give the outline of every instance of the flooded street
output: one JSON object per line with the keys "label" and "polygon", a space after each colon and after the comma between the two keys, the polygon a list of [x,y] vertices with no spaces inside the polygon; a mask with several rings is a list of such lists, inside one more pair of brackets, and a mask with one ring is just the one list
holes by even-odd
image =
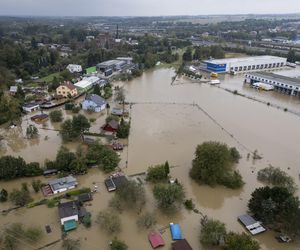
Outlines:
{"label": "flooded street", "polygon": [[[146,72],[141,77],[125,83],[116,83],[116,85],[124,85],[126,92],[126,100],[134,103],[131,108],[131,131],[128,150],[123,151],[121,167],[127,175],[143,172],[150,166],[168,161],[172,165],[171,176],[178,179],[183,185],[188,199],[192,198],[201,213],[225,223],[228,229],[237,232],[244,232],[243,228],[237,221],[237,216],[246,213],[248,200],[255,188],[262,185],[256,181],[257,171],[271,164],[280,167],[295,178],[295,182],[299,187],[300,146],[300,117],[228,92],[222,89],[205,84],[193,83],[189,79],[181,78],[170,84],[175,70],[163,68]],[[232,190],[220,187],[211,188],[207,186],[200,186],[190,179],[189,172],[195,149],[197,145],[210,140],[225,142],[232,147],[237,147],[243,157],[237,166],[246,184],[241,190]],[[0,133],[4,138],[1,142],[0,155],[19,155],[28,161],[36,161],[43,163],[45,159],[54,159],[57,151],[62,144],[58,131],[39,129],[40,137],[36,140],[24,140],[25,132],[17,128],[9,130],[2,128]],[[82,249],[106,249],[112,237],[101,230],[95,221],[98,212],[106,208],[113,194],[107,192],[103,182],[106,176],[97,169],[92,169],[87,175],[78,177],[79,187],[92,187],[95,183],[100,188],[87,210],[92,213],[93,224],[89,230],[82,225],[69,234],[72,239],[81,238]],[[194,250],[208,250],[199,243],[200,223],[201,216],[183,209],[170,217],[157,210],[150,186],[146,184],[147,202],[145,210],[156,213],[158,223],[155,228],[160,229],[172,222],[180,224],[185,238],[189,241]],[[27,225],[38,225],[44,228],[47,223],[53,228],[53,232],[42,239],[39,246],[61,238],[61,232],[57,209],[39,206],[31,209],[22,208],[0,217],[0,224],[4,227],[12,222],[21,222]],[[252,95],[299,112],[300,108],[300,100],[274,92],[259,92],[243,85],[243,76],[221,76],[221,87],[228,88]],[[136,224],[136,213],[125,211],[120,214],[122,222],[122,232],[117,236],[126,242],[130,249],[152,249],[147,238],[148,231],[139,230]],[[256,237],[264,250],[295,250],[300,248],[300,243],[280,244],[275,240],[275,233],[269,231]],[[0,186],[10,191],[14,188],[19,188],[22,182],[31,183],[31,177],[7,182],[1,182]],[[90,131],[98,132],[105,119],[105,114],[88,114],[88,118],[96,118]],[[264,157],[258,161],[247,160],[247,154],[256,150]],[[161,249],[169,249],[171,240],[169,229],[162,235],[167,245]],[[67,147],[75,151],[79,143],[68,143]],[[58,125],[48,121],[46,128],[57,129]],[[31,120],[24,118],[22,124],[23,130],[26,130],[27,122],[31,124]],[[61,249],[60,243],[45,249]],[[35,249],[31,245],[25,245],[23,249]],[[36,200],[41,199],[41,194],[33,195]],[[11,204],[0,204],[2,210]],[[123,162],[128,159],[128,168]],[[41,177],[43,182],[49,181]],[[71,113],[64,116],[71,117]]]}

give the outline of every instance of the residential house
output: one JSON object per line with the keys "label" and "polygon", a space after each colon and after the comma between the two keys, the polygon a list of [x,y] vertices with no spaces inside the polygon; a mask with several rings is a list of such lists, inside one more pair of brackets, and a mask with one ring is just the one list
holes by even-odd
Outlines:
{"label": "residential house", "polygon": [[23,111],[28,112],[28,113],[33,112],[39,109],[40,107],[39,103],[37,103],[33,102],[35,103],[27,103],[22,106]]}
{"label": "residential house", "polygon": [[115,120],[111,120],[111,121],[107,123],[103,126],[101,127],[102,129],[103,130],[107,132],[111,132],[114,133],[118,130],[119,126],[119,125],[118,121]]}
{"label": "residential house", "polygon": [[105,182],[106,187],[109,192],[114,191],[119,188],[123,185],[127,183],[128,181],[127,177],[121,174],[115,174],[106,179]]}
{"label": "residential house", "polygon": [[44,186],[42,189],[43,192],[45,196],[47,196],[60,193],[74,188],[77,187],[78,183],[76,179],[72,175],[65,177],[49,181],[48,185]]}
{"label": "residential house", "polygon": [[62,83],[56,90],[56,93],[58,96],[62,96],[66,98],[70,96],[73,97],[77,95],[78,95],[77,88],[70,82],[66,82]]}
{"label": "residential house", "polygon": [[17,86],[10,86],[10,91],[9,89],[10,94],[14,96],[17,92],[18,88]]}
{"label": "residential house", "polygon": [[78,206],[76,201],[69,201],[71,202],[61,203],[58,205],[58,209],[61,225],[64,225],[65,223],[66,222],[72,220],[78,221],[79,219],[79,211]]}
{"label": "residential house", "polygon": [[92,194],[90,193],[85,193],[78,195],[77,200],[77,201],[82,203],[90,201],[94,200],[93,199]]}
{"label": "residential house", "polygon": [[106,100],[99,96],[95,94],[87,94],[84,101],[82,103],[82,108],[83,110],[87,110],[95,112],[100,112],[106,109],[107,102],[106,101]]}
{"label": "residential house", "polygon": [[254,218],[247,214],[237,217],[239,218],[238,219],[244,226],[252,235],[256,235],[265,231],[267,230],[261,225],[261,222],[255,220]]}
{"label": "residential house", "polygon": [[72,73],[77,73],[82,72],[82,67],[83,66],[74,64],[70,64],[65,68],[68,70]]}

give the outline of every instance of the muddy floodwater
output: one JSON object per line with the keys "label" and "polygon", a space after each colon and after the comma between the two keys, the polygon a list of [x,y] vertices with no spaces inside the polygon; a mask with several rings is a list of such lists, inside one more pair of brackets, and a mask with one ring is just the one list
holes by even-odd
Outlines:
{"label": "muddy floodwater", "polygon": [[[228,92],[223,89],[206,84],[195,83],[185,78],[179,78],[171,85],[174,70],[162,68],[144,73],[141,77],[125,83],[117,82],[116,85],[124,85],[126,92],[126,100],[133,103],[130,110],[131,116],[131,131],[128,148],[123,152],[120,166],[126,174],[130,175],[143,172],[151,165],[159,164],[168,160],[173,167],[170,174],[183,184],[187,198],[192,198],[198,210],[202,213],[224,222],[229,230],[243,232],[243,228],[237,221],[237,216],[247,212],[247,203],[252,192],[262,184],[257,182],[256,177],[257,171],[269,165],[278,166],[295,178],[295,182],[299,187],[300,145],[300,117],[295,115]],[[209,140],[221,141],[238,148],[243,158],[237,166],[246,184],[241,190],[232,190],[220,187],[199,186],[188,177],[196,145]],[[100,230],[95,221],[97,213],[106,208],[113,194],[106,191],[103,182],[106,176],[97,169],[92,169],[87,175],[78,177],[79,187],[91,187],[96,184],[100,191],[94,195],[94,200],[85,208],[92,213],[93,223],[91,229],[85,229],[82,224],[74,231],[70,232],[69,237],[81,239],[82,249],[107,249],[108,243],[113,237]],[[62,143],[57,131],[41,129],[42,133],[39,139],[35,141],[25,140],[20,128],[10,129],[1,128],[1,134],[4,138],[0,150],[0,154],[22,155],[27,161],[38,161],[42,163],[45,158],[53,159]],[[0,217],[1,228],[13,222],[21,222],[27,225],[52,226],[53,232],[44,236],[39,246],[61,238],[61,232],[57,209],[41,206],[29,209],[23,208]],[[164,228],[171,222],[180,223],[184,236],[194,249],[208,250],[199,243],[200,216],[184,209],[170,217],[157,210],[150,186],[146,184],[147,204],[145,210],[156,212],[158,222],[156,229]],[[221,78],[221,87],[235,89],[269,101],[299,111],[299,100],[277,93],[258,92],[243,85],[243,76],[225,76]],[[139,230],[136,225],[137,214],[125,211],[120,214],[122,222],[122,231],[117,237],[126,241],[130,249],[152,249],[147,239],[148,230]],[[270,231],[255,237],[264,250],[293,250],[300,249],[300,243],[282,244],[276,242],[274,232]],[[30,177],[8,182],[1,182],[0,185],[9,191],[20,186],[22,182],[31,182]],[[105,114],[94,115],[96,119],[91,131],[97,131],[104,122]],[[256,150],[264,157],[258,161],[247,160],[247,154]],[[171,240],[168,228],[162,235],[166,243],[165,249],[169,249]],[[68,147],[75,150],[79,143],[70,143]],[[60,243],[45,249],[61,249]],[[33,249],[38,246],[27,245],[23,249]],[[54,129],[56,125],[48,122],[47,127]],[[33,198],[42,199],[40,193]],[[23,129],[28,120],[23,119]],[[7,203],[0,206],[5,207],[12,205]],[[41,177],[43,183],[48,180]]]}

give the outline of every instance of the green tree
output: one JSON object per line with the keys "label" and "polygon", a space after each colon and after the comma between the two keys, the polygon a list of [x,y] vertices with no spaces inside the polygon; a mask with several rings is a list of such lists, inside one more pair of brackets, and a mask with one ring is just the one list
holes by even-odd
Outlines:
{"label": "green tree", "polygon": [[71,172],[73,170],[72,165],[77,159],[75,153],[71,152],[66,148],[65,147],[61,147],[56,156],[56,168],[59,170],[67,172]]}
{"label": "green tree", "polygon": [[190,48],[189,46],[185,52],[184,52],[182,57],[183,59],[183,61],[192,61],[193,57],[193,54],[191,46]]}
{"label": "green tree", "polygon": [[61,122],[63,119],[63,114],[61,110],[53,110],[55,111],[51,111],[49,114],[51,122]]}
{"label": "green tree", "polygon": [[115,239],[111,242],[110,249],[111,250],[127,250],[128,248],[128,247],[124,241],[120,241],[120,240]]}
{"label": "green tree", "polygon": [[230,148],[225,144],[217,142],[205,142],[202,144],[197,146],[194,159],[192,164],[192,168],[190,172],[191,177],[198,182],[212,186],[219,184],[224,185],[230,188],[239,188],[244,184],[241,175],[236,171],[232,171],[233,164],[237,160],[232,155]]}
{"label": "green tree", "polygon": [[122,118],[120,122],[119,126],[117,130],[117,137],[120,138],[128,138],[130,130],[130,122],[125,122],[123,118]]}
{"label": "green tree", "polygon": [[8,198],[8,193],[5,189],[1,189],[0,194],[0,202],[6,202]]}
{"label": "green tree", "polygon": [[260,248],[260,247],[257,241],[250,236],[244,233],[240,234],[232,233],[230,233],[226,236],[225,241],[225,245],[224,249],[227,250],[259,250]]}
{"label": "green tree", "polygon": [[210,219],[204,222],[202,226],[200,236],[200,242],[203,244],[211,246],[219,245],[221,241],[223,241],[225,237],[226,233],[226,231],[225,224],[217,220]]}
{"label": "green tree", "polygon": [[116,152],[109,148],[103,145],[99,144],[94,144],[89,147],[86,158],[87,158],[87,162],[91,164],[96,164],[100,167],[99,168],[106,172],[110,172],[112,171],[118,166],[120,159],[116,153]]}
{"label": "green tree", "polygon": [[18,158],[11,156],[2,156],[0,159],[0,179],[2,179],[7,180],[25,176],[26,172],[26,163],[23,158],[19,157]]}
{"label": "green tree", "polygon": [[99,212],[97,219],[97,223],[99,223],[100,227],[108,233],[111,234],[119,233],[121,230],[121,224],[119,216],[115,213],[111,211],[101,211],[103,212]]}
{"label": "green tree", "polygon": [[38,128],[37,130],[36,126],[32,125],[29,125],[26,130],[26,135],[28,139],[32,139],[37,137],[39,133],[38,132]]}
{"label": "green tree", "polygon": [[257,188],[251,195],[251,199],[249,200],[248,207],[250,211],[254,216],[256,218],[261,221],[265,224],[277,229],[282,230],[291,234],[296,234],[300,232],[300,223],[297,218],[300,214],[300,203],[298,197],[294,197],[286,188],[282,187],[271,187],[273,188],[268,187]]}
{"label": "green tree", "polygon": [[91,222],[92,224],[91,218],[91,214],[88,214],[84,216],[82,220],[83,223],[85,227],[89,228],[90,226],[91,228]]}
{"label": "green tree", "polygon": [[154,196],[158,203],[158,206],[162,209],[166,211],[168,210],[172,210],[176,209],[180,207],[184,199],[185,195],[182,186],[179,184],[156,184],[154,187],[153,192]]}
{"label": "green tree", "polygon": [[60,133],[61,133],[63,140],[68,141],[79,138],[79,137],[83,135],[84,132],[89,130],[90,126],[90,124],[88,120],[85,116],[80,114],[81,115],[75,116],[74,116],[72,120],[69,119],[67,120],[62,124]]}
{"label": "green tree", "polygon": [[296,59],[296,54],[294,50],[292,49],[290,49],[287,56],[287,61],[291,63],[295,63]]}
{"label": "green tree", "polygon": [[101,96],[101,89],[99,85],[100,84],[97,84],[94,86],[93,93],[99,96]]}

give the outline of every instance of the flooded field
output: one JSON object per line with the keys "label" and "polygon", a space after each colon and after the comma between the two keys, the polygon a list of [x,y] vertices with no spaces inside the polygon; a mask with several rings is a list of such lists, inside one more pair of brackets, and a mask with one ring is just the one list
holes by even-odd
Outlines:
{"label": "flooded field", "polygon": [[[227,92],[222,89],[205,84],[193,83],[189,79],[181,78],[171,85],[174,70],[162,69],[149,71],[130,82],[116,84],[125,86],[128,101],[133,102],[131,110],[131,131],[128,150],[123,152],[121,166],[125,173],[130,175],[145,171],[148,167],[168,160],[173,167],[170,174],[183,184],[187,198],[192,198],[197,208],[204,214],[224,222],[229,230],[241,232],[245,229],[237,222],[237,217],[247,211],[247,203],[252,192],[261,185],[256,179],[257,171],[271,164],[280,167],[294,177],[296,184],[300,186],[299,177],[300,154],[299,137],[300,117]],[[241,190],[232,190],[220,187],[213,188],[198,185],[189,178],[189,170],[196,145],[209,140],[217,140],[238,148],[243,157],[237,166],[246,184]],[[40,129],[40,138],[35,141],[27,141],[19,128],[7,130],[2,128],[0,133],[4,138],[0,150],[0,154],[22,155],[27,161],[36,161],[43,162],[45,158],[53,159],[62,143],[57,131]],[[91,229],[85,229],[82,224],[74,231],[69,234],[70,238],[81,238],[82,249],[107,249],[108,243],[113,237],[100,230],[95,221],[98,212],[106,208],[113,194],[107,192],[103,183],[106,176],[96,169],[92,169],[87,175],[78,177],[80,187],[92,187],[95,183],[100,188],[87,210],[92,213],[93,223]],[[57,209],[42,206],[30,209],[23,208],[0,217],[0,224],[4,227],[12,222],[21,222],[27,225],[38,225],[43,227],[48,224],[53,228],[53,232],[42,239],[38,246],[60,239],[61,235]],[[168,216],[157,210],[150,186],[146,185],[147,203],[145,210],[157,213],[158,224],[155,228],[160,229],[172,222],[181,224],[184,236],[195,250],[206,250],[199,242],[200,216],[184,209],[172,216]],[[137,214],[125,211],[120,214],[122,222],[122,231],[117,237],[126,241],[130,249],[152,249],[147,239],[148,231],[140,231],[136,225]],[[298,100],[276,93],[258,92],[242,85],[242,76],[230,76],[226,75],[221,85],[254,95],[258,94],[260,98],[288,106],[292,109],[299,110]],[[274,239],[275,233],[269,231],[256,237],[264,250],[295,250],[300,248],[300,243],[280,244]],[[30,178],[1,182],[0,185],[10,191],[14,188],[19,188],[22,182],[31,182]],[[98,114],[91,130],[96,132],[104,122],[105,114]],[[264,157],[258,161],[247,160],[247,154],[256,149]],[[168,228],[163,236],[167,246],[161,249],[169,249],[171,240]],[[76,150],[78,142],[66,145],[70,148]],[[60,243],[45,249],[61,249]],[[48,122],[47,128],[56,128],[56,124]],[[37,246],[24,245],[24,249],[33,249]],[[26,125],[29,121],[23,118],[23,130]],[[43,197],[39,194],[33,197],[38,200]],[[127,159],[128,165],[126,169],[124,163]],[[48,181],[42,177],[43,182]],[[7,203],[3,207],[11,205]]]}

